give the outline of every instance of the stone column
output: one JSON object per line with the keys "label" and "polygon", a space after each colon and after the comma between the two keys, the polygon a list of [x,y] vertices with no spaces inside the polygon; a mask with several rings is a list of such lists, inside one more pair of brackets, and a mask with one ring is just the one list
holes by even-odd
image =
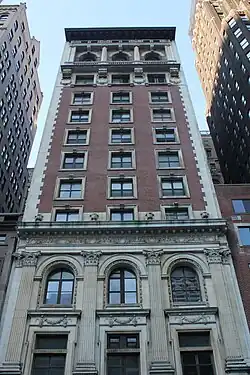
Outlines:
{"label": "stone column", "polygon": [[37,262],[37,259],[41,252],[32,253],[23,251],[16,255],[16,267],[22,267],[22,272],[16,304],[8,344],[4,366],[9,369],[11,369],[15,373],[19,373],[21,370],[21,355],[23,348],[24,338],[26,329],[27,321],[27,312],[28,308],[29,308],[33,285],[33,279],[35,274],[35,270]]}
{"label": "stone column", "polygon": [[85,267],[84,274],[84,283],[83,300],[82,315],[79,330],[80,328],[77,356],[77,362],[74,374],[96,374],[97,372],[95,360],[96,344],[95,340],[96,338],[96,311],[97,289],[97,273],[99,258],[102,252],[89,252],[83,251],[82,254],[84,258],[84,263]]}
{"label": "stone column", "polygon": [[175,57],[174,56],[173,48],[172,47],[171,42],[167,42],[167,44],[165,46],[165,51],[167,58],[168,61],[176,61]]}
{"label": "stone column", "polygon": [[102,47],[101,60],[101,61],[105,61],[106,63],[107,59],[107,48],[108,47],[104,46]]}
{"label": "stone column", "polygon": [[152,346],[151,351],[152,355],[149,373],[155,375],[173,374],[174,370],[169,361],[168,356],[168,348],[167,329],[162,300],[162,292],[161,271],[160,260],[163,250],[152,251],[150,250],[144,250],[148,272],[148,279],[150,299],[150,303],[151,313],[150,317],[151,323],[151,344]]}
{"label": "stone column", "polygon": [[209,264],[217,300],[219,312],[219,319],[225,348],[226,362],[226,371],[232,372],[236,374],[241,371],[247,370],[247,365],[243,356],[239,335],[236,324],[237,315],[234,317],[230,295],[234,298],[231,290],[229,281],[226,272],[225,265],[231,262],[230,250],[226,247],[221,247],[219,248],[208,248],[204,249],[205,254]]}
{"label": "stone column", "polygon": [[134,48],[134,61],[140,61],[140,53],[139,48],[140,47],[136,46]]}

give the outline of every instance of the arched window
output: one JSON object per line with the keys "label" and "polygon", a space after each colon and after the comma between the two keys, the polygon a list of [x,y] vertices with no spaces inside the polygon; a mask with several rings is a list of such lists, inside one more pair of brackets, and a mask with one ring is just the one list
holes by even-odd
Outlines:
{"label": "arched window", "polygon": [[148,53],[145,55],[145,60],[147,61],[151,61],[160,60],[160,55],[157,53],[152,51]]}
{"label": "arched window", "polygon": [[88,52],[80,56],[79,57],[79,61],[87,61],[85,62],[92,61],[96,61],[96,56],[92,53]]}
{"label": "arched window", "polygon": [[48,277],[47,282],[45,295],[44,302],[45,304],[49,304],[58,305],[56,304],[65,305],[72,305],[72,300],[74,284],[74,276],[69,269],[58,269],[51,272]]}
{"label": "arched window", "polygon": [[172,296],[173,302],[189,302],[189,303],[201,301],[201,295],[199,279],[197,273],[191,267],[185,266],[181,266],[176,268],[172,271],[171,278]]}
{"label": "arched window", "polygon": [[132,270],[125,268],[116,269],[110,274],[108,284],[108,304],[132,304],[137,302],[137,283],[136,276]]}
{"label": "arched window", "polygon": [[112,60],[115,61],[128,61],[128,55],[122,52],[119,52],[117,53],[112,56]]}

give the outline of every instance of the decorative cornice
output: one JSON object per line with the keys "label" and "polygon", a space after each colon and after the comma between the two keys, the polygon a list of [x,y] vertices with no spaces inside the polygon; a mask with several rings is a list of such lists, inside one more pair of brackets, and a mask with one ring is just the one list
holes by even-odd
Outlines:
{"label": "decorative cornice", "polygon": [[84,258],[84,265],[87,266],[98,266],[99,262],[99,259],[102,253],[101,251],[82,251],[81,254]]}
{"label": "decorative cornice", "polygon": [[228,247],[219,247],[217,248],[206,248],[205,247],[204,252],[207,258],[208,263],[212,264],[213,263],[227,263],[231,260],[230,259],[231,252]]}
{"label": "decorative cornice", "polygon": [[161,255],[163,254],[163,250],[161,249],[157,250],[144,250],[143,253],[144,257],[145,255],[146,260],[146,264],[149,265],[160,265],[161,259]]}
{"label": "decorative cornice", "polygon": [[41,251],[34,252],[22,251],[21,252],[13,254],[13,255],[16,260],[16,267],[28,267],[28,266],[32,267],[36,266],[38,258],[41,254]]}

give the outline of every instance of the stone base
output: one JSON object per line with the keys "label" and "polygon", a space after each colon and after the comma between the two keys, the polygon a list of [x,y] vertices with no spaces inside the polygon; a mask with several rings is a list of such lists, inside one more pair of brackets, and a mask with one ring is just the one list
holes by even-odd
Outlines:
{"label": "stone base", "polygon": [[243,357],[239,356],[234,356],[236,357],[228,357],[226,358],[225,371],[226,373],[230,374],[249,374],[250,367],[249,365]]}
{"label": "stone base", "polygon": [[22,365],[23,364],[19,363],[5,362],[7,363],[3,363],[0,367],[0,374],[3,375],[21,375],[22,373]]}
{"label": "stone base", "polygon": [[75,375],[97,375],[97,371],[96,367],[94,363],[77,363],[75,369],[72,374]]}
{"label": "stone base", "polygon": [[170,363],[171,362],[161,361],[153,362],[152,361],[150,367],[149,371],[149,374],[152,375],[160,375],[169,374],[173,374],[176,372]]}

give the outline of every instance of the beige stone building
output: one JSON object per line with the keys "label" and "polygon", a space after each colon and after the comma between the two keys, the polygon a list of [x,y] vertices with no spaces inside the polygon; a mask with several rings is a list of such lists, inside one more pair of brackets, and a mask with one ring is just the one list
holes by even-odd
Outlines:
{"label": "beige stone building", "polygon": [[0,374],[31,375],[45,374],[156,375],[170,374],[183,375],[248,374],[250,369],[250,351],[249,334],[226,237],[227,224],[221,217],[204,150],[175,43],[175,28],[121,28],[67,29],[65,47],[50,106],[38,157],[33,175],[23,221],[19,228],[19,241],[12,270],[1,326],[0,355]]}

